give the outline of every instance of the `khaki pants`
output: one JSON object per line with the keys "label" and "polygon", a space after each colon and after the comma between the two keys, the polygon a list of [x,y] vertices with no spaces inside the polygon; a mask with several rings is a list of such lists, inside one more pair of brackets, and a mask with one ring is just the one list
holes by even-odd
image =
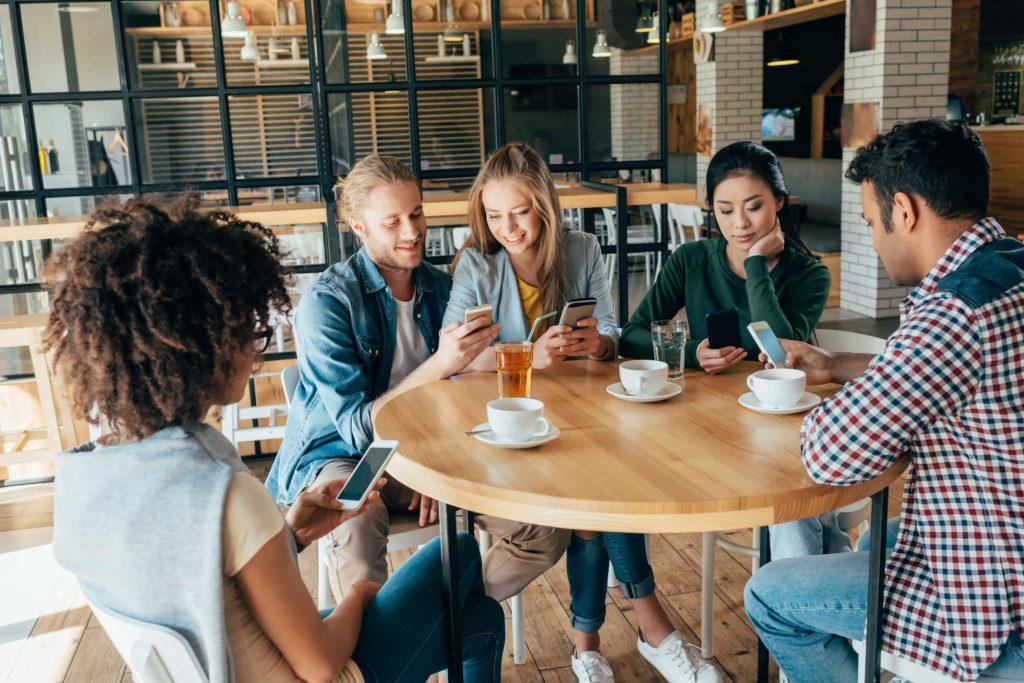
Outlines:
{"label": "khaki pants", "polygon": [[[390,512],[406,512],[414,494],[413,490],[390,478],[381,492],[380,499],[371,503],[363,514],[336,527],[328,536],[330,551],[326,560],[330,570],[329,579],[336,601],[340,602],[354,582],[362,579],[383,583],[388,575],[386,557]],[[571,539],[571,531],[513,522],[490,516],[476,516],[477,526],[493,535],[493,545],[483,559],[483,575],[487,594],[500,601],[518,593],[560,559]],[[348,476],[357,464],[357,460],[339,459],[324,465],[312,485]]]}

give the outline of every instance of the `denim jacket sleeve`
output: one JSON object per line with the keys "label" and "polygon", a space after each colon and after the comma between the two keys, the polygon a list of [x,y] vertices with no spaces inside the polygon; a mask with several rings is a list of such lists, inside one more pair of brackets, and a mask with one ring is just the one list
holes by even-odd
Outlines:
{"label": "denim jacket sleeve", "polygon": [[370,370],[361,359],[349,303],[328,285],[319,282],[310,288],[301,300],[296,319],[297,337],[303,341],[297,352],[301,375],[313,383],[324,408],[343,440],[362,452],[373,440],[371,410],[374,397]]}
{"label": "denim jacket sleeve", "polygon": [[463,322],[466,308],[480,304],[475,280],[477,268],[475,266],[477,259],[476,254],[469,250],[463,250],[454,273],[450,294],[443,318],[442,327],[446,327],[454,322]]}

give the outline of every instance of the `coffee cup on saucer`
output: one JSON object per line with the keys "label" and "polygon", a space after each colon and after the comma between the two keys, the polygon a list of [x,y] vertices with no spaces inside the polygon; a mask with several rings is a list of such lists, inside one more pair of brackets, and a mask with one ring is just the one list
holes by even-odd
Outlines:
{"label": "coffee cup on saucer", "polygon": [[803,370],[783,368],[777,368],[758,371],[748,376],[747,383],[759,402],[764,405],[781,408],[789,408],[796,405],[803,395],[806,387],[806,376]]}
{"label": "coffee cup on saucer", "polygon": [[552,424],[544,415],[544,405],[540,400],[525,398],[503,398],[490,401],[487,405],[488,424],[491,430],[501,440],[511,442],[523,442],[547,436],[552,430]]}
{"label": "coffee cup on saucer", "polygon": [[620,382],[627,394],[640,397],[649,397],[658,395],[662,391],[668,380],[668,364],[662,361],[648,360],[630,360],[620,364],[619,369]]}

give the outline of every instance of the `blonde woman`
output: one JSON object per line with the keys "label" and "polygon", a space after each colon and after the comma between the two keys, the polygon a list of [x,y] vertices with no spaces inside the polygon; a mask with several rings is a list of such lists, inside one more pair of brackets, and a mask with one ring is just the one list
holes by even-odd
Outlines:
{"label": "blonde woman", "polygon": [[[462,321],[467,307],[488,303],[494,308],[494,322],[500,325],[499,341],[524,341],[534,320],[548,311],[559,310],[568,299],[593,296],[597,301],[594,316],[582,321],[578,330],[549,323],[534,345],[534,368],[543,369],[575,356],[607,361],[616,357],[618,335],[600,248],[594,235],[563,229],[558,197],[549,170],[539,156],[525,144],[513,143],[498,149],[482,167],[469,194],[469,219],[471,235],[456,259],[452,289],[443,324]],[[561,537],[568,543],[567,570],[572,598],[571,617],[575,633],[572,666],[579,682],[602,683],[615,680],[611,668],[600,652],[599,630],[605,618],[605,598],[609,558],[626,597],[631,600],[639,621],[638,650],[669,680],[718,681],[717,673],[696,656],[671,625],[654,592],[655,584],[642,535],[631,534],[551,531],[549,538]],[[487,592],[498,600],[515,593],[503,589],[490,562],[484,558],[484,575]],[[535,536],[540,529],[483,516],[481,525],[515,537],[515,528],[529,528]],[[468,365],[467,370],[495,371],[495,354],[490,346]],[[537,559],[530,581],[559,559],[560,551]],[[520,579],[516,588],[526,587]]]}

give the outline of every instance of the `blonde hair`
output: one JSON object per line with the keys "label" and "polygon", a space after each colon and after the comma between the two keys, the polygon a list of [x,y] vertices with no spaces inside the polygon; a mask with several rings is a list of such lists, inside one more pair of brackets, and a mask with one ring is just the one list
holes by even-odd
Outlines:
{"label": "blonde hair", "polygon": [[[461,249],[477,248],[482,254],[494,254],[503,248],[488,228],[482,192],[489,182],[514,182],[529,196],[533,210],[540,216],[541,228],[537,243],[537,277],[541,292],[541,299],[544,312],[560,309],[564,302],[568,288],[568,279],[563,252],[563,232],[560,203],[550,171],[539,155],[530,147],[522,143],[509,143],[495,151],[487,160],[477,176],[470,191],[468,203],[468,218],[471,234]],[[461,250],[452,265],[453,271],[461,254]],[[543,324],[543,330],[550,326],[550,320]]]}
{"label": "blonde hair", "polygon": [[420,181],[409,166],[394,157],[375,154],[364,157],[354,165],[346,177],[337,179],[335,190],[338,194],[338,208],[341,220],[348,221],[361,215],[366,198],[375,189],[383,185],[410,182],[415,183],[421,191]]}

